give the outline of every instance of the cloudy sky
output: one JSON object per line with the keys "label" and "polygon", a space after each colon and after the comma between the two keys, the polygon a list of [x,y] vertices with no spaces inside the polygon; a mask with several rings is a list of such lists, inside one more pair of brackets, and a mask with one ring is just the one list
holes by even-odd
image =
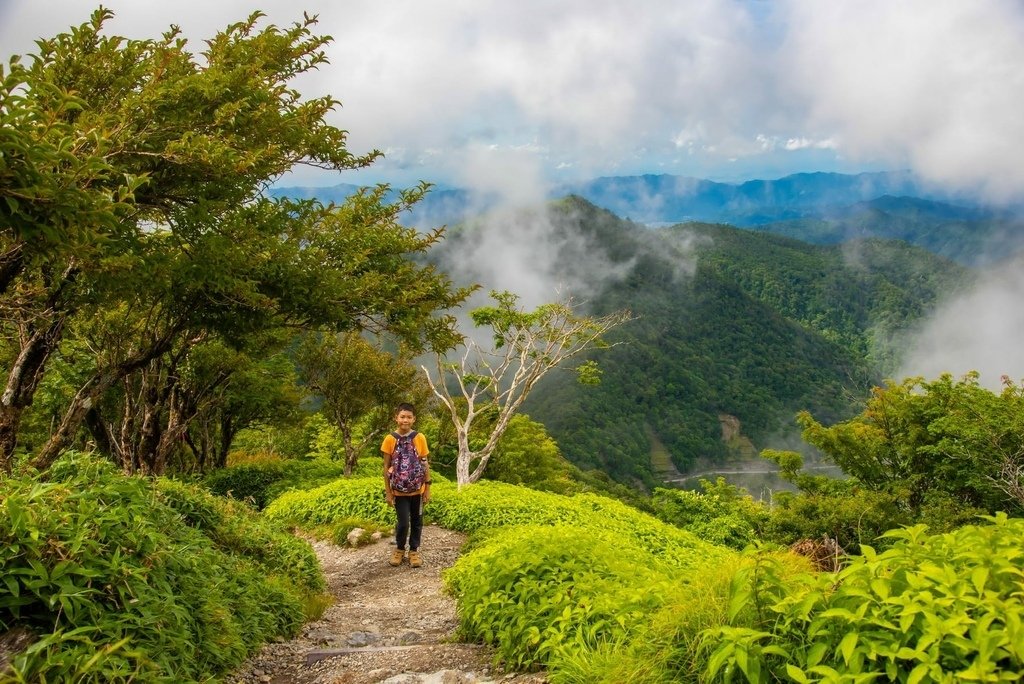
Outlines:
{"label": "cloudy sky", "polygon": [[[333,122],[349,131],[352,152],[382,149],[387,157],[370,169],[341,177],[294,174],[280,185],[390,182],[402,186],[422,180],[501,193],[514,205],[540,198],[550,183],[606,175],[667,173],[729,181],[778,177],[800,171],[914,170],[922,179],[956,190],[978,191],[996,202],[1024,199],[1024,7],[1022,0],[574,0],[305,0],[266,0],[257,4],[227,0],[104,0],[116,15],[107,30],[133,38],[156,37],[171,24],[179,24],[198,52],[204,39],[259,7],[280,26],[299,20],[303,10],[319,15],[321,32],[333,36],[329,65],[297,84],[308,95],[330,94],[344,103]],[[905,374],[961,373],[983,365],[990,385],[1002,374],[1024,378],[1023,280],[1013,269],[991,274],[977,288],[939,311],[912,343]],[[34,39],[86,21],[95,3],[84,0],[0,0],[0,58],[32,52]],[[483,270],[508,276],[501,285],[542,302],[558,283],[538,271],[548,253],[542,225],[510,227],[497,222],[495,230],[504,247],[488,251],[502,260]]]}
{"label": "cloudy sky", "polygon": [[[670,173],[730,181],[781,176],[795,171],[913,169],[927,179],[1005,198],[1024,191],[1024,68],[1024,5],[1017,0],[779,0],[655,0],[639,3],[622,0],[470,0],[224,1],[106,0],[116,15],[108,30],[132,37],[155,37],[171,23],[180,25],[198,50],[203,39],[258,7],[277,25],[295,22],[303,10],[320,15],[322,33],[332,34],[331,64],[299,85],[310,94],[329,92],[344,103],[335,123],[349,130],[352,150],[382,149],[388,158],[349,182],[434,182],[488,187],[518,179],[527,189],[557,180],[642,173]],[[0,0],[0,54],[32,52],[32,41],[86,20],[95,3],[82,0]],[[338,180],[320,178],[309,183],[329,185]]]}

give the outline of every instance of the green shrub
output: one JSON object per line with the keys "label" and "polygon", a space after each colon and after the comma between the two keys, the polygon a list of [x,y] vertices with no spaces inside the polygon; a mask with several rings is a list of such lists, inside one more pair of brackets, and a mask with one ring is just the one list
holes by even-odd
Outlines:
{"label": "green shrub", "polygon": [[469,533],[496,527],[531,524],[568,524],[587,529],[610,531],[658,556],[680,566],[692,565],[704,557],[721,557],[728,554],[723,548],[704,542],[691,533],[661,521],[617,500],[593,494],[580,494],[568,497],[497,482],[479,482],[460,491],[452,487],[438,488],[435,493],[436,502],[431,504],[431,515],[441,526]]}
{"label": "green shrub", "polygon": [[887,531],[910,523],[910,516],[901,507],[899,499],[888,493],[869,490],[850,483],[844,492],[781,492],[776,495],[770,517],[764,528],[765,538],[787,545],[799,539],[819,539],[825,536],[835,539],[843,549],[853,554],[863,545],[878,544],[881,536]]}
{"label": "green shrub", "polygon": [[[726,550],[701,540],[691,533],[677,528],[616,500],[591,494],[584,494],[568,497],[493,481],[482,481],[461,490],[438,474],[433,474],[432,500],[425,510],[430,519],[449,529],[470,533],[506,526],[530,524],[569,524],[584,528],[611,531],[647,549],[652,553],[680,566],[693,565],[698,559],[720,557],[727,554]],[[377,476],[338,481],[307,491],[290,491],[277,498],[265,509],[265,515],[274,520],[310,527],[333,524],[342,519],[352,517],[368,520],[382,526],[392,525],[395,511],[385,502],[382,481]]]}
{"label": "green shrub", "polygon": [[[704,664],[698,647],[703,631],[727,623],[731,583],[737,571],[751,561],[744,556],[736,554],[723,560],[702,565],[693,571],[684,573],[680,580],[660,587],[664,592],[660,608],[646,619],[644,626],[631,639],[601,642],[594,648],[562,653],[552,665],[549,676],[553,684],[668,684],[672,682],[698,681]],[[779,555],[783,565],[806,569],[806,565],[793,556]]]}
{"label": "green shrub", "polygon": [[268,494],[270,487],[285,477],[285,462],[276,461],[257,464],[250,463],[223,468],[215,471],[204,479],[205,486],[218,495],[227,496],[249,502],[258,509],[264,508],[269,501]]}
{"label": "green shrub", "polygon": [[1024,594],[1020,591],[1024,569],[1024,521],[999,514],[987,525],[966,527],[941,535],[926,535],[924,525],[888,532],[894,544],[881,554],[868,547],[838,574],[803,575],[783,581],[772,563],[758,563],[758,570],[735,584],[731,601],[733,625],[709,629],[704,636],[710,653],[706,678],[727,681],[742,674],[750,681],[883,681],[900,682],[947,681],[1020,681],[1024,676]]}
{"label": "green shrub", "polygon": [[660,519],[689,531],[704,540],[737,549],[741,549],[760,538],[760,530],[765,527],[770,515],[767,507],[756,501],[742,490],[725,482],[722,477],[714,484],[702,480],[703,492],[674,489],[655,489],[651,503],[654,514]]}
{"label": "green shrub", "polygon": [[[344,462],[321,458],[313,460],[290,460],[240,464],[215,471],[205,478],[204,483],[214,493],[250,502],[258,509],[262,510],[274,499],[285,491],[311,489],[344,477]],[[352,478],[376,477],[382,483],[382,463],[380,458],[366,458],[359,461]]]}
{"label": "green shrub", "polygon": [[678,579],[679,568],[657,560],[650,552],[622,541],[615,534],[561,524],[553,526],[534,525],[504,528],[463,556],[445,575],[446,585],[459,601],[460,637],[492,644],[506,665],[516,668],[545,665],[562,654],[593,648],[605,641],[625,638],[644,624],[646,615],[660,606],[669,586]]}
{"label": "green shrub", "polygon": [[319,563],[309,544],[271,523],[242,503],[215,496],[201,489],[170,480],[163,479],[155,481],[155,486],[166,504],[181,514],[188,524],[202,531],[221,551],[250,559],[272,572],[281,574],[306,592],[323,592],[326,587]]}
{"label": "green shrub", "polygon": [[[516,668],[544,666],[555,684],[593,684],[597,682],[642,684],[696,680],[703,666],[698,646],[703,631],[726,623],[729,613],[731,583],[738,569],[750,564],[748,557],[728,553],[707,555],[692,567],[682,567],[658,555],[637,541],[605,529],[560,524],[493,528],[444,575],[445,585],[458,598],[461,638],[492,644],[505,664]],[[786,574],[808,570],[806,561],[787,553],[773,554]]]}
{"label": "green shrub", "polygon": [[[363,477],[348,479],[340,479],[309,490],[291,490],[274,499],[263,512],[271,520],[282,521],[310,528],[315,526],[332,525],[345,518],[358,518],[368,520],[380,525],[388,525],[394,518],[394,509],[388,505],[385,498],[382,477]],[[434,484],[432,488],[437,489],[439,484]]]}
{"label": "green shrub", "polygon": [[249,511],[178,483],[123,476],[104,463],[73,455],[55,465],[47,481],[27,475],[0,480],[0,631],[24,627],[39,639],[12,659],[13,677],[25,681],[190,681],[210,679],[236,665],[267,639],[294,634],[303,622],[303,600],[324,586],[307,545],[305,553],[264,525],[257,524]]}

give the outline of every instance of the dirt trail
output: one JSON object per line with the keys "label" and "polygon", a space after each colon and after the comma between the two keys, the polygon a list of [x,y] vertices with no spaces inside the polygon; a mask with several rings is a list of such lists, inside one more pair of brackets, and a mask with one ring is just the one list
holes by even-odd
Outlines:
{"label": "dirt trail", "polygon": [[289,641],[268,644],[224,681],[234,684],[379,684],[482,684],[486,682],[512,682],[516,684],[534,684],[548,681],[542,674],[505,674],[492,667],[493,651],[480,645],[447,643],[457,626],[456,604],[443,590],[439,574],[456,561],[466,536],[431,524],[424,528],[422,546],[423,568],[411,569],[407,561],[397,568],[386,563],[394,547],[387,540],[355,549],[341,547],[325,542],[313,543],[335,601],[320,620],[306,625],[299,636]]}

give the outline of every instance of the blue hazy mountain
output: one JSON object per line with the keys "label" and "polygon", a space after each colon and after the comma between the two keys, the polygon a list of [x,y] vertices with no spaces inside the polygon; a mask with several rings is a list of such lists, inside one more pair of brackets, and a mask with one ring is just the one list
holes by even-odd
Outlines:
{"label": "blue hazy mountain", "polygon": [[869,238],[881,238],[899,240],[924,248],[933,253],[969,265],[980,265],[999,260],[1024,248],[1024,220],[1020,214],[1010,210],[999,210],[973,206],[961,206],[914,197],[885,195],[871,200],[850,205],[824,209],[816,216],[782,220],[758,225],[750,228],[795,238],[813,244],[829,245]]}
{"label": "blue hazy mountain", "polygon": [[[719,223],[780,234],[817,244],[835,244],[850,239],[875,237],[902,240],[964,263],[977,264],[1021,247],[1024,224],[1021,211],[988,208],[972,196],[955,196],[924,185],[908,172],[883,172],[852,174],[816,172],[795,174],[773,180],[752,180],[736,184],[672,175],[651,175],[604,177],[552,189],[549,199],[575,195],[622,218],[649,225],[669,225],[688,222]],[[498,196],[482,196],[464,188],[435,188],[403,219],[411,225],[426,227],[458,224],[497,205]],[[272,188],[271,195],[339,202],[358,190],[356,185],[343,184],[331,187]]]}
{"label": "blue hazy mountain", "polygon": [[566,186],[564,194],[575,194],[620,216],[644,223],[676,223],[692,221],[748,226],[819,215],[825,210],[871,200],[885,195],[935,198],[907,172],[864,173],[855,175],[817,172],[795,174],[774,180],[753,180],[735,184],[671,175],[651,175],[598,178],[576,186]]}

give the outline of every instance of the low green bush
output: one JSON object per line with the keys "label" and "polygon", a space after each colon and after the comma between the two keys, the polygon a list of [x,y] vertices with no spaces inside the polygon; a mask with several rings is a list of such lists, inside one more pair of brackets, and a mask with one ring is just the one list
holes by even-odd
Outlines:
{"label": "low green bush", "polygon": [[702,481],[702,492],[676,489],[655,489],[651,501],[653,512],[659,519],[687,530],[704,540],[736,549],[741,549],[761,538],[761,531],[767,526],[770,515],[768,507],[756,501],[744,490],[729,484],[721,477],[717,482]]}
{"label": "low green bush", "polygon": [[855,554],[860,546],[886,544],[880,537],[887,531],[913,522],[907,511],[901,509],[900,499],[888,493],[868,490],[851,483],[844,483],[845,489],[838,492],[780,492],[775,495],[771,516],[764,529],[765,537],[782,544],[790,544],[799,539],[819,539],[826,536],[836,540],[842,548]]}
{"label": "low green bush", "polygon": [[660,607],[668,587],[678,580],[679,568],[655,559],[647,550],[625,543],[612,533],[560,524],[555,526],[535,525],[504,528],[463,556],[445,574],[446,587],[458,598],[461,638],[493,644],[505,665],[518,669],[547,664],[562,654],[592,648],[605,641],[623,639],[644,626],[648,614]]}
{"label": "low green bush", "polygon": [[[750,561],[744,555],[734,554],[724,559],[702,565],[692,571],[685,572],[673,583],[657,585],[660,607],[645,619],[644,626],[627,639],[602,641],[594,647],[562,652],[550,666],[549,678],[553,684],[663,684],[698,681],[705,664],[700,646],[702,632],[726,623],[728,619],[730,587],[737,571]],[[804,570],[808,567],[794,556],[779,554],[781,566]],[[643,586],[637,591],[648,591]]]}
{"label": "low green bush", "polygon": [[927,535],[924,525],[886,532],[893,545],[881,554],[868,547],[837,574],[808,574],[782,580],[773,562],[759,562],[733,586],[731,624],[709,629],[704,635],[710,655],[705,676],[708,680],[730,681],[743,675],[750,682],[786,681],[807,682],[885,681],[909,683],[939,681],[1019,681],[1024,678],[1024,520],[997,515],[987,525],[969,526],[941,535]]}
{"label": "low green bush", "polygon": [[[492,644],[504,665],[519,669],[543,666],[554,684],[621,683],[650,684],[697,680],[705,664],[699,647],[703,631],[728,622],[731,587],[736,572],[752,562],[748,557],[728,552],[710,555],[685,568],[657,555],[637,541],[608,530],[557,524],[516,526],[491,529],[443,575],[447,589],[459,600],[460,638]],[[802,559],[784,552],[771,552],[784,575],[808,571],[809,565]]]}
{"label": "low green bush", "polygon": [[[344,477],[344,465],[342,461],[321,458],[312,460],[283,460],[240,464],[214,471],[204,479],[205,486],[215,493],[249,502],[262,511],[274,498],[286,491],[311,489]],[[382,482],[382,463],[380,458],[364,458],[359,461],[352,478],[376,477]]]}
{"label": "low green bush", "polygon": [[680,566],[689,566],[708,558],[723,557],[729,553],[721,547],[705,542],[689,532],[663,522],[620,501],[595,494],[580,494],[568,497],[503,483],[482,481],[458,491],[453,487],[438,489],[430,510],[434,520],[444,527],[470,533],[497,527],[533,524],[567,524],[590,530],[602,530],[614,533],[622,539],[646,549],[652,554]]}
{"label": "low green bush", "polygon": [[[333,525],[346,518],[360,518],[385,527],[394,522],[395,510],[386,503],[382,477],[362,477],[347,479],[340,479],[309,490],[291,490],[276,498],[264,511],[264,515],[270,519],[310,528],[318,526]],[[435,491],[440,484],[433,484]]]}
{"label": "low green bush", "polygon": [[203,479],[203,483],[209,490],[217,494],[249,502],[258,509],[264,508],[269,502],[269,491],[271,487],[282,480],[285,475],[285,463],[280,460],[262,463],[248,463],[224,468],[214,471]]}
{"label": "low green bush", "polygon": [[[693,565],[699,559],[722,557],[728,553],[725,549],[701,540],[691,533],[666,523],[616,500],[592,494],[581,494],[570,497],[538,491],[526,487],[491,481],[481,481],[461,490],[438,474],[433,474],[432,500],[424,510],[429,519],[446,528],[471,533],[502,527],[530,524],[567,524],[583,528],[610,531],[679,566]],[[335,481],[312,490],[287,492],[272,502],[264,512],[271,519],[307,527],[334,524],[343,518],[356,517],[372,521],[383,526],[394,524],[394,509],[387,505],[380,477],[367,477]]]}
{"label": "low green bush", "polygon": [[0,631],[24,628],[36,636],[35,642],[11,659],[14,681],[108,682],[113,681],[178,682],[209,680],[235,666],[267,639],[294,634],[304,621],[303,606],[325,586],[311,551],[257,520],[250,510],[181,484],[123,476],[104,463],[72,454],[53,468],[46,480],[28,475],[0,479]]}
{"label": "low green bush", "polygon": [[326,587],[319,563],[309,544],[275,525],[242,503],[215,496],[197,487],[189,486],[173,480],[161,479],[155,481],[154,485],[165,503],[181,514],[189,525],[203,532],[218,548],[226,553],[247,558],[276,573],[282,574],[297,586],[311,592],[322,592]]}

